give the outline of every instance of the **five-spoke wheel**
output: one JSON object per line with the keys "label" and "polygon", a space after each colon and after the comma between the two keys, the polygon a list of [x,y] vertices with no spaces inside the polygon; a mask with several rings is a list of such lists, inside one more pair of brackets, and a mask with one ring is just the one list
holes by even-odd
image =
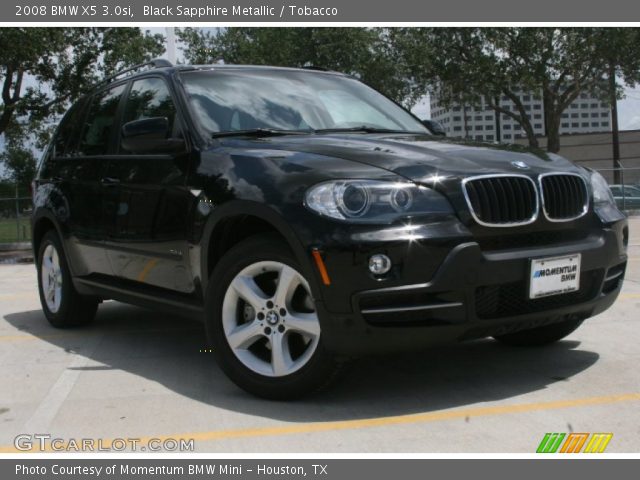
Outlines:
{"label": "five-spoke wheel", "polygon": [[59,312],[62,296],[62,272],[58,252],[53,244],[48,244],[43,251],[41,262],[41,271],[40,273],[45,302],[49,310],[53,313]]}
{"label": "five-spoke wheel", "polygon": [[320,326],[308,283],[299,272],[284,263],[272,261],[260,261],[247,266],[234,277],[227,290],[222,307],[222,320],[226,338],[234,354],[247,367],[257,373],[267,376],[282,376],[290,374],[298,370],[308,362],[317,347],[320,336]]}
{"label": "five-spoke wheel", "polygon": [[252,237],[238,244],[223,256],[210,277],[205,307],[207,333],[221,367],[235,383],[254,394],[269,398],[291,398],[316,390],[328,383],[337,371],[338,364],[323,346],[320,321],[310,284],[294,256],[281,239],[269,235]]}

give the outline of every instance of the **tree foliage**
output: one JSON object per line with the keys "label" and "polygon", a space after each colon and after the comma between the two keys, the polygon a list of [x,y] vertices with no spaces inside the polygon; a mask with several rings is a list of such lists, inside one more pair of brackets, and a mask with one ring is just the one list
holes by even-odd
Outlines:
{"label": "tree foliage", "polygon": [[6,149],[3,155],[4,164],[10,175],[20,161],[29,158],[27,145],[31,143],[41,148],[48,139],[51,128],[51,120],[65,111],[69,104],[102,78],[130,65],[142,62],[160,54],[164,51],[162,35],[152,35],[137,28],[103,28],[93,27],[71,28],[48,28],[0,28],[0,83],[2,87],[2,102],[0,106],[0,135],[4,134]]}
{"label": "tree foliage", "polygon": [[[611,61],[616,64],[615,71],[631,84],[638,82],[638,63],[640,59],[640,37],[637,29],[605,28],[519,28],[477,28],[407,29],[405,35],[418,38],[416,42],[427,46],[427,51],[432,53],[430,83],[439,93],[445,104],[460,102],[478,102],[482,95],[489,106],[498,113],[513,118],[525,131],[531,146],[539,145],[532,124],[531,114],[526,109],[518,90],[532,91],[543,98],[548,151],[559,151],[559,131],[562,114],[581,93],[589,93],[607,99],[607,78]],[[505,108],[502,97],[512,101],[516,110]]]}
{"label": "tree foliage", "polygon": [[36,165],[37,161],[32,151],[19,145],[11,144],[6,147],[0,154],[0,164],[3,164],[8,173],[4,179],[18,185],[22,188],[28,186],[35,176],[36,170]]}

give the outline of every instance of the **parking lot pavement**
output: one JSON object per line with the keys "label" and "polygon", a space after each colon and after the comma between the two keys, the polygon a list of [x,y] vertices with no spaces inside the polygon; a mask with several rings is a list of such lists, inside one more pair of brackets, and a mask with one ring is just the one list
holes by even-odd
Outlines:
{"label": "parking lot pavement", "polygon": [[629,268],[623,292],[612,309],[586,322],[579,330],[557,345],[536,349],[509,348],[489,339],[420,353],[365,359],[355,362],[336,386],[304,401],[285,403],[256,399],[239,390],[222,375],[209,352],[204,352],[202,325],[196,321],[112,302],[103,303],[93,326],[63,331],[50,328],[41,312],[36,291],[36,279],[34,265],[0,265],[0,452],[11,452],[15,435],[26,433],[44,433],[64,439],[95,438],[108,443],[116,438],[155,439],[193,438],[196,451],[207,452],[516,452],[533,453],[546,432],[613,432],[607,452],[640,452],[640,317],[640,219],[632,219]]}

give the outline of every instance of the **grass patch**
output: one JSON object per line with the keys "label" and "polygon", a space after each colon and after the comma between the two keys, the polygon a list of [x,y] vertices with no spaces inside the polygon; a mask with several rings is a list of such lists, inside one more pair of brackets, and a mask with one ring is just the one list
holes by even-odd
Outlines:
{"label": "grass patch", "polygon": [[21,217],[17,222],[15,218],[4,219],[0,219],[0,243],[5,243],[26,242],[31,240],[31,236],[30,217]]}

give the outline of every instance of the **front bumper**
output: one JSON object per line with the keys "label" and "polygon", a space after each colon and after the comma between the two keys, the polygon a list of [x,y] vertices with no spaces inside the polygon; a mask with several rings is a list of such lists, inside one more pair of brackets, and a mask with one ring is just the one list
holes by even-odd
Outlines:
{"label": "front bumper", "polygon": [[[451,248],[425,283],[395,284],[389,287],[362,289],[352,288],[345,294],[343,282],[339,298],[350,298],[349,308],[330,308],[341,304],[330,294],[328,301],[317,301],[317,308],[322,322],[323,340],[328,349],[338,354],[355,355],[413,349],[496,335],[553,323],[572,318],[586,318],[600,313],[613,304],[621,289],[626,267],[626,221],[621,221],[592,232],[580,240],[533,248],[483,251],[476,241],[466,241]],[[582,254],[580,291],[533,300],[528,300],[529,259],[558,256],[578,252]],[[409,257],[404,263],[414,264]]]}

